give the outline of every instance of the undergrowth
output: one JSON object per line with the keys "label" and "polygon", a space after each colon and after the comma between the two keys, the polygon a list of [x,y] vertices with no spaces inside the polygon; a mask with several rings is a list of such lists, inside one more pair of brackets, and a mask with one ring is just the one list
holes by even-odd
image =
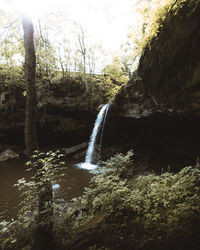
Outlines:
{"label": "undergrowth", "polygon": [[[127,244],[130,244],[129,249],[146,249],[150,238],[154,249],[165,249],[164,245],[175,249],[179,245],[183,249],[189,249],[188,245],[190,240],[193,241],[191,247],[198,242],[196,237],[200,223],[200,165],[197,163],[194,167],[190,166],[183,168],[180,172],[176,173],[166,172],[159,175],[152,173],[145,172],[145,169],[139,170],[132,159],[133,153],[128,151],[127,155],[119,154],[100,165],[106,170],[91,179],[90,187],[86,189],[79,201],[86,208],[88,212],[79,214],[74,220],[72,230],[79,234],[80,227],[84,229],[87,236],[88,225],[92,222],[96,229],[102,242],[98,242],[99,247],[113,247],[102,233],[106,227],[107,234],[111,228],[118,228],[118,231],[128,231]],[[139,231],[135,233],[135,241],[131,241],[131,235],[136,229]],[[101,218],[101,225],[99,229],[99,218]],[[146,236],[148,236],[148,240],[144,241]],[[116,245],[120,242],[115,242]]]}
{"label": "undergrowth", "polygon": [[[134,249],[138,250],[151,249],[157,250],[168,249],[179,249],[184,250],[198,249],[199,239],[200,213],[200,164],[198,163],[194,166],[189,166],[184,168],[177,173],[173,173],[168,171],[159,175],[144,169],[140,169],[134,161],[133,152],[129,151],[126,155],[118,154],[106,161],[99,164],[99,173],[92,178],[90,184],[81,197],[74,198],[70,206],[68,205],[59,206],[54,204],[54,213],[52,218],[47,218],[54,223],[53,228],[55,245],[55,249],[103,249]],[[33,207],[27,209],[26,203],[22,206],[18,219],[10,222],[3,221],[0,225],[1,245],[3,249],[17,249],[12,246],[19,246],[23,249],[32,249],[31,244],[34,230],[37,225],[35,219],[37,215],[37,188],[33,193],[31,181],[27,187],[29,188],[26,198],[31,199]],[[25,186],[25,180],[20,180],[17,186]],[[48,170],[46,175],[52,177],[52,172]],[[40,159],[48,164],[48,156],[46,160]],[[50,159],[56,157],[50,154]]]}
{"label": "undergrowth", "polygon": [[14,186],[20,190],[21,194],[21,201],[18,206],[19,210],[16,219],[12,219],[8,221],[1,218],[0,225],[0,249],[6,250],[23,249],[25,250],[32,249],[34,240],[34,234],[37,228],[42,222],[47,224],[52,222],[54,218],[52,217],[45,218],[46,221],[38,221],[39,214],[38,211],[41,202],[43,202],[45,206],[42,213],[48,215],[52,205],[52,199],[46,199],[44,196],[44,201],[38,199],[42,193],[46,193],[51,196],[52,193],[51,186],[49,191],[46,189],[49,188],[49,183],[53,185],[60,175],[60,169],[63,165],[65,163],[61,161],[62,155],[58,149],[56,152],[48,151],[50,152],[43,152],[35,151],[28,162],[26,163],[27,169],[31,174],[30,180],[23,178],[18,180],[18,181]]}

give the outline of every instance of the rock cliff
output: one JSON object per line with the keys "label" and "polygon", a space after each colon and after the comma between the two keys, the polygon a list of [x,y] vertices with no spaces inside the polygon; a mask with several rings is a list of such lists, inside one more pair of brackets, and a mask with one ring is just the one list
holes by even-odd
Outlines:
{"label": "rock cliff", "polygon": [[112,112],[113,116],[110,120],[110,131],[108,135],[111,141],[111,133],[118,137],[113,143],[121,143],[128,148],[133,148],[137,159],[153,169],[160,169],[169,165],[174,167],[175,170],[186,165],[195,163],[196,159],[200,154],[200,135],[199,131],[200,123],[200,31],[200,1],[185,1],[182,6],[176,13],[169,13],[161,26],[157,35],[144,50],[139,62],[138,68],[131,80],[122,86],[120,90],[116,96],[112,106]]}
{"label": "rock cliff", "polygon": [[135,77],[122,87],[115,99],[114,103],[122,116],[137,118],[145,117],[157,113],[163,113],[169,115],[192,116],[200,116],[200,28],[199,30],[200,22],[200,5],[199,1],[185,1],[181,8],[179,8],[177,14],[169,13],[164,21],[157,34],[150,43],[143,51]]}
{"label": "rock cliff", "polygon": [[[92,100],[88,97],[83,84],[81,84],[79,79],[74,79],[65,77],[51,82],[43,79],[37,79],[38,112],[37,113],[37,129],[40,145],[56,144],[63,145],[74,145],[79,143],[88,139],[91,130],[97,113],[97,107],[101,104],[102,100]],[[26,100],[25,92],[25,88],[23,84],[19,86],[10,86],[10,93],[0,77],[0,90],[1,94],[0,101],[0,144],[19,145],[24,145],[24,139],[25,104]]]}

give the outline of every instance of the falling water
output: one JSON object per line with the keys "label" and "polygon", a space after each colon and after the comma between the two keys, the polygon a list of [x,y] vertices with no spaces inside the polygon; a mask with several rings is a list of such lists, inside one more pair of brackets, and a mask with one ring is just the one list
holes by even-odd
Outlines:
{"label": "falling water", "polygon": [[93,161],[94,149],[98,133],[100,129],[103,122],[106,118],[107,111],[109,107],[109,104],[105,104],[101,109],[99,113],[95,122],[93,130],[91,135],[89,144],[88,149],[86,155],[85,162],[88,163],[92,163]]}
{"label": "falling water", "polygon": [[104,129],[107,115],[110,105],[111,104],[106,104],[108,105],[106,109],[103,121],[103,123],[102,127],[100,140],[99,145],[98,153],[97,162],[99,161],[100,157],[102,144],[103,136]]}
{"label": "falling water", "polygon": [[[94,157],[95,146],[98,134],[102,126],[102,133],[101,135],[99,149],[101,148],[101,147],[103,132],[104,127],[107,114],[110,104],[105,104],[101,109],[96,119],[92,133],[90,139],[88,149],[86,155],[85,162],[83,163],[78,164],[78,167],[90,170],[93,169],[98,168],[96,167],[98,166],[93,163]],[[100,155],[100,152],[99,153]]]}

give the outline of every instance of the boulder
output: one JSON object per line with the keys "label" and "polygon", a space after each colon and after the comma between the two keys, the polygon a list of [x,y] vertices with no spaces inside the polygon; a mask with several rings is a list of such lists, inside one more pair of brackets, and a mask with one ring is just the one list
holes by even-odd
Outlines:
{"label": "boulder", "polygon": [[18,154],[13,151],[9,149],[8,149],[4,150],[4,151],[0,153],[0,162],[2,162],[6,161],[10,159],[18,159],[19,158],[19,154]]}
{"label": "boulder", "polygon": [[88,144],[89,143],[84,142],[86,143],[82,143],[78,145],[68,148],[63,148],[64,151],[66,155],[70,155],[78,152],[87,148]]}

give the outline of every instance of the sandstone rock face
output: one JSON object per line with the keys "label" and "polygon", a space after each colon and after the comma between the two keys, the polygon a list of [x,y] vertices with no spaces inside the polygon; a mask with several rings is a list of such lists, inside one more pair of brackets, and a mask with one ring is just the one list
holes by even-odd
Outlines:
{"label": "sandstone rock face", "polygon": [[[62,78],[51,83],[45,81],[40,84],[40,88],[38,92],[38,102],[37,125],[38,136],[40,145],[47,145],[51,143],[70,146],[71,145],[78,144],[82,141],[88,140],[97,112],[98,105],[88,105],[88,99],[83,97],[84,87],[79,81]],[[12,90],[17,107],[13,106],[13,112],[11,112],[10,108],[3,111],[1,109],[0,124],[0,140],[2,144],[9,145],[24,145],[24,132],[25,110],[25,98],[22,94],[24,89],[18,88]],[[0,97],[0,104],[5,100],[4,96]],[[0,89],[0,92],[6,93],[4,89]]]}
{"label": "sandstone rock face", "polygon": [[112,108],[109,131],[106,136],[116,144],[122,144],[123,148],[132,149],[134,150],[136,161],[155,170],[159,172],[161,168],[171,166],[173,171],[177,171],[182,167],[194,164],[197,158],[200,154],[200,135],[199,131],[200,123],[200,31],[200,1],[185,1],[182,6],[175,15],[169,13],[157,35],[145,49],[141,57],[137,71],[133,73],[133,78],[127,83],[122,86],[113,103]]}
{"label": "sandstone rock face", "polygon": [[116,97],[114,103],[120,114],[127,117],[138,118],[149,116],[156,113],[163,113],[168,115],[191,116],[200,116],[200,31],[199,27],[200,23],[200,3],[197,1],[186,1],[181,9],[179,9],[176,15],[169,14],[165,20],[156,37],[152,39],[150,46],[146,47],[140,59],[139,66],[137,72],[137,76],[122,87],[120,92]]}

